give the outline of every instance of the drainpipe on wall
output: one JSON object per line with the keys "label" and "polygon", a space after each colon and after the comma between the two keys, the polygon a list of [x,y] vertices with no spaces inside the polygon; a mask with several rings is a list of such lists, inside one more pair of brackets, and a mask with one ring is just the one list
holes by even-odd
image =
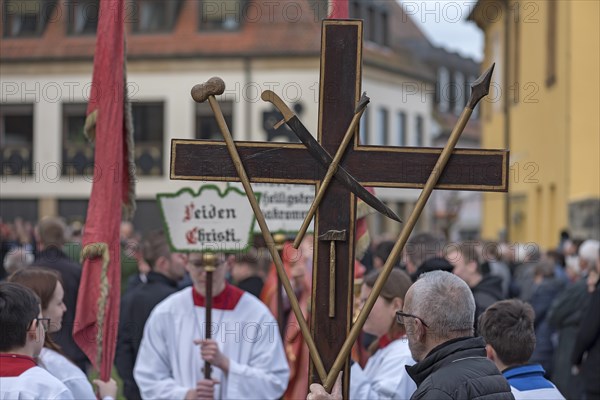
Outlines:
{"label": "drainpipe on wall", "polygon": [[[510,150],[510,108],[511,108],[509,91],[510,87],[509,79],[510,75],[510,18],[509,11],[510,13],[509,1],[505,2],[506,11],[504,19],[504,31],[505,37],[503,74],[504,72],[504,110],[505,114],[504,137],[505,148]],[[510,194],[510,186],[508,191],[505,196],[504,209],[505,241],[510,242],[511,219]]]}
{"label": "drainpipe on wall", "polygon": [[[250,101],[244,101],[245,107],[245,123],[242,129],[243,132],[247,132],[244,140],[252,140],[252,130],[253,132],[252,123],[252,105]],[[244,88],[250,87],[251,79],[251,58],[248,56],[244,58],[244,75],[245,83]]]}

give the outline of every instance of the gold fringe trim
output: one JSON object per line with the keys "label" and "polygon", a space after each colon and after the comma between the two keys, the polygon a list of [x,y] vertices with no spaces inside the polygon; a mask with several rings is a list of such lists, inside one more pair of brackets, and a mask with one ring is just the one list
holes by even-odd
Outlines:
{"label": "gold fringe trim", "polygon": [[131,101],[129,101],[127,79],[127,66],[126,62],[127,42],[125,38],[124,48],[125,54],[123,65],[124,89],[124,112],[125,140],[127,159],[127,170],[129,177],[129,184],[127,196],[127,201],[123,203],[122,210],[122,220],[132,220],[136,209],[135,191],[136,181],[136,172],[134,146],[134,130]]}
{"label": "gold fringe trim", "polygon": [[359,219],[374,213],[376,212],[375,210],[361,199],[358,199],[357,204],[357,209],[356,218]]}
{"label": "gold fringe trim", "polygon": [[356,241],[355,252],[355,258],[359,260],[363,258],[364,255],[370,244],[370,235],[368,230]]}
{"label": "gold fringe trim", "polygon": [[106,307],[110,290],[110,286],[107,275],[110,258],[108,243],[91,243],[84,247],[81,254],[81,262],[85,258],[89,258],[89,259],[101,256],[103,260],[100,281],[100,296],[98,300],[97,329],[96,341],[97,349],[96,365],[99,370],[100,368],[102,359],[103,345],[104,320]]}

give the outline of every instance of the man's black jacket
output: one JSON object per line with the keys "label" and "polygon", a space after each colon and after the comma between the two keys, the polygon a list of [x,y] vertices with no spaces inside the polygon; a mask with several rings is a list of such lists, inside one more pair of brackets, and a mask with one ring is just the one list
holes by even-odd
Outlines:
{"label": "man's black jacket", "polygon": [[406,367],[409,374],[418,386],[411,399],[415,400],[420,399],[442,400],[449,399],[463,400],[470,399],[503,400],[514,399],[509,384],[498,370],[493,362],[486,358],[485,343],[481,337],[466,337],[448,341],[436,347],[421,361],[410,367]]}

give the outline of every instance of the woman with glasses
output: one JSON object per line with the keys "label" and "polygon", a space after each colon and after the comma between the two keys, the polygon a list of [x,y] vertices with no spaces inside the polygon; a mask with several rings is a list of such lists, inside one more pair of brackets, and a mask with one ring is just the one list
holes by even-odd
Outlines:
{"label": "woman with glasses", "polygon": [[[35,267],[29,267],[17,271],[8,278],[9,282],[20,284],[33,290],[40,298],[43,318],[38,319],[46,331],[44,345],[38,358],[38,364],[65,384],[75,399],[90,400],[96,399],[93,388],[84,372],[62,354],[61,350],[52,340],[49,334],[59,331],[62,325],[62,318],[66,308],[63,302],[64,291],[59,274],[53,270]],[[111,400],[116,398],[117,386],[113,379],[107,382],[97,380],[93,382],[98,385],[100,398],[104,400]]]}
{"label": "woman with glasses", "polygon": [[[387,280],[370,313],[362,330],[377,337],[377,349],[367,362],[363,370],[357,362],[352,365],[350,378],[350,399],[408,399],[416,389],[416,385],[406,372],[405,366],[409,366],[415,363],[410,352],[404,326],[400,324],[396,313],[403,308],[404,298],[412,282],[409,276],[399,269],[394,269]],[[361,288],[361,304],[366,301],[379,275],[378,271],[367,276]]]}

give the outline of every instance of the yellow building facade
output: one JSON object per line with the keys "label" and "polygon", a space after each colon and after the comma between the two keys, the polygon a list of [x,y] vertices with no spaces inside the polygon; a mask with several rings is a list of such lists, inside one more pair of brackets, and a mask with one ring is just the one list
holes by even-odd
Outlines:
{"label": "yellow building facade", "polygon": [[470,16],[485,33],[485,54],[482,67],[487,68],[492,62],[496,63],[492,92],[482,105],[482,148],[509,148],[511,152],[510,169],[510,188],[508,194],[484,194],[482,237],[500,239],[505,238],[512,242],[535,242],[547,249],[557,245],[561,230],[568,229],[572,237],[600,239],[600,2],[584,0],[505,1],[491,0],[479,0]]}

